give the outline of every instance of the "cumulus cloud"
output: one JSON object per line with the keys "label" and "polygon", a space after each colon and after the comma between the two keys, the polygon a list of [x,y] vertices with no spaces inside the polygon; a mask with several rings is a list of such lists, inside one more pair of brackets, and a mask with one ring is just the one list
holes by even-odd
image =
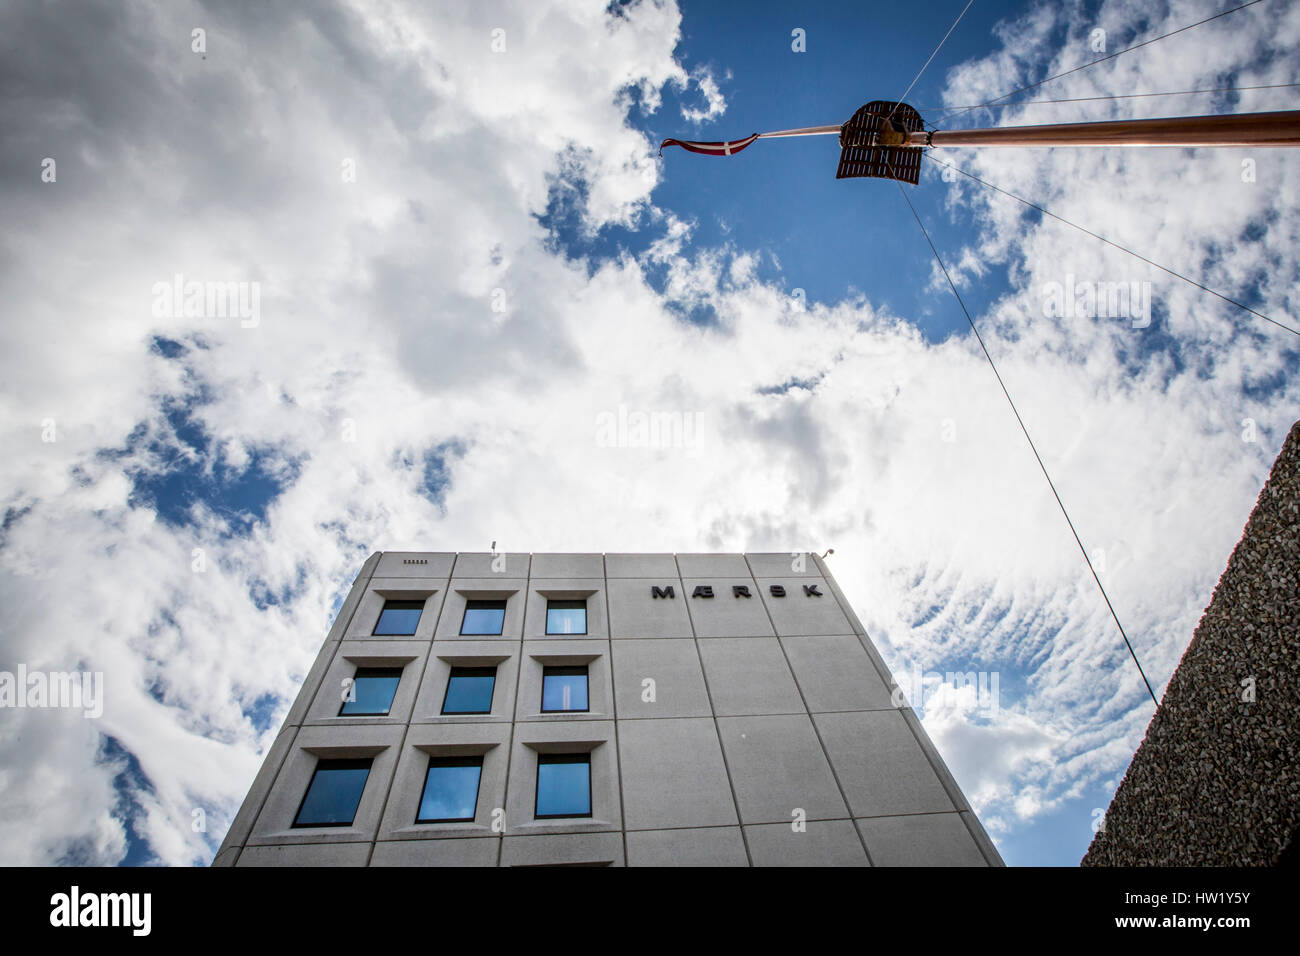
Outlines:
{"label": "cumulus cloud", "polygon": [[725,113],[727,103],[709,67],[700,67],[691,74],[687,86],[693,85],[697,87],[704,103],[699,107],[691,107],[684,104],[680,107],[681,116],[689,122],[699,124],[715,119]]}
{"label": "cumulus cloud", "polygon": [[[583,378],[583,324],[568,310],[588,289],[582,270],[545,251],[538,221],[565,160],[577,163],[589,227],[635,218],[658,174],[648,140],[626,125],[619,97],[630,85],[655,90],[682,74],[672,57],[680,16],[671,4],[637,3],[611,18],[602,4],[468,8],[455,17],[410,5],[335,5],[318,8],[10,8],[3,20],[5,85],[3,165],[7,229],[0,281],[17,317],[4,325],[6,437],[21,451],[0,464],[5,500],[3,572],[6,660],[55,670],[80,666],[106,673],[105,717],[63,725],[59,749],[40,746],[58,716],[35,711],[6,712],[5,799],[42,812],[6,816],[11,861],[54,862],[75,842],[81,859],[119,860],[128,825],[164,863],[200,862],[210,855],[315,652],[346,585],[367,553],[381,547],[483,548],[504,522],[466,516],[466,535],[440,524],[445,505],[426,483],[426,460],[437,447],[471,448],[476,462],[513,454],[508,431],[522,425],[528,392],[562,373]],[[155,315],[154,286],[179,274],[193,281],[258,283],[262,309],[256,328],[221,316]],[[139,761],[140,780],[126,780],[101,751],[108,736]],[[253,478],[272,504],[260,514],[231,488]],[[194,808],[207,808],[208,833],[191,830]],[[56,159],[57,181],[41,182],[42,158]],[[206,53],[191,49],[194,25],[206,28]],[[518,462],[506,460],[492,483],[507,484]]]}

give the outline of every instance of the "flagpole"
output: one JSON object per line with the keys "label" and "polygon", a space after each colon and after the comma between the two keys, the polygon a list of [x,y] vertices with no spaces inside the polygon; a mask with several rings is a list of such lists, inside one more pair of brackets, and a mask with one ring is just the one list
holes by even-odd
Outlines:
{"label": "flagpole", "polygon": [[843,124],[810,127],[762,133],[758,133],[758,138],[773,138],[822,135],[839,134]]}
{"label": "flagpole", "polygon": [[971,146],[1131,146],[1226,147],[1230,146],[1285,147],[1300,146],[1300,110],[1275,112],[1200,116],[991,128],[947,131],[939,130],[910,132],[901,144],[910,147]]}
{"label": "flagpole", "polygon": [[847,123],[755,133],[741,140],[706,142],[665,139],[659,149],[675,144],[691,152],[719,156],[733,156],[761,138],[784,138],[839,134],[842,156],[837,178],[860,176],[891,178],[916,183],[921,148],[978,146],[1029,147],[1081,146],[1246,147],[1300,147],[1300,111],[1292,111],[1175,117],[958,130],[926,130],[919,114],[906,104],[875,101],[861,108]]}

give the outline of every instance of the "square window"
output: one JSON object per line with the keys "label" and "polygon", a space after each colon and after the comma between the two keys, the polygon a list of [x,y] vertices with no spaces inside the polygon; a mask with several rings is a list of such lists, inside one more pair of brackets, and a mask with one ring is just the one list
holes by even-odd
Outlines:
{"label": "square window", "polygon": [[441,711],[442,714],[487,714],[491,712],[496,672],[496,667],[452,667]]}
{"label": "square window", "polygon": [[591,817],[590,762],[590,753],[572,754],[538,754],[538,763],[535,817],[539,819],[566,817]]}
{"label": "square window", "polygon": [[386,600],[372,635],[388,635],[409,636],[415,634],[424,606],[423,600]]}
{"label": "square window", "polygon": [[465,821],[474,821],[483,761],[482,755],[457,757],[430,757],[426,780],[415,823],[431,823]]}
{"label": "square window", "polygon": [[587,634],[586,603],[585,599],[577,600],[563,600],[549,599],[547,605],[547,615],[546,634]]}
{"label": "square window", "polygon": [[401,678],[402,668],[384,668],[358,667],[354,675],[352,687],[339,712],[339,716],[384,716],[388,715]]}
{"label": "square window", "polygon": [[465,635],[502,635],[506,600],[467,600],[460,634]]}
{"label": "square window", "polygon": [[585,712],[589,710],[588,695],[588,666],[549,666],[543,668],[542,697],[541,711],[546,712]]}
{"label": "square window", "polygon": [[351,825],[360,802],[372,763],[372,758],[358,759],[320,759],[292,827],[323,827]]}

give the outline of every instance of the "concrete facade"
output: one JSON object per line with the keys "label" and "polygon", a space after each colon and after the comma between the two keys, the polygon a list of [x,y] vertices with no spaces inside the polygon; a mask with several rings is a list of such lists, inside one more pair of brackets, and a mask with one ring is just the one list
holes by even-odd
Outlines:
{"label": "concrete facade", "polygon": [[1213,595],[1169,684],[1082,864],[1086,866],[1269,866],[1295,863],[1300,855],[1300,700],[1300,501],[1300,424],[1291,429]]}
{"label": "concrete facade", "polygon": [[[494,554],[383,552],[367,559],[220,849],[213,865],[480,866],[549,865],[708,866],[823,865],[1003,865],[1000,857],[910,708],[894,705],[892,676],[819,557],[793,554]],[[369,775],[349,826],[293,826],[320,760],[368,758]],[[448,823],[416,823],[429,758],[482,758],[474,818]],[[590,817],[535,817],[539,765],[560,754],[586,754],[590,762]],[[338,716],[346,682],[362,667],[402,670],[387,716]],[[444,716],[441,711],[452,667],[496,668],[490,713]],[[582,712],[542,712],[542,676],[547,666],[586,667],[589,706]],[[385,601],[421,601],[420,621],[410,636],[374,635]],[[468,601],[506,601],[501,635],[461,635]],[[549,600],[586,602],[586,634],[547,634]]]}

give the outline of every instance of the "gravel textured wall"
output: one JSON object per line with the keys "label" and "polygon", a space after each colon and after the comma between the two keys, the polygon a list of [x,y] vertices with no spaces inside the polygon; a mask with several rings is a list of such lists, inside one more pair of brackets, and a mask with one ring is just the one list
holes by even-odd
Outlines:
{"label": "gravel textured wall", "polygon": [[[1292,428],[1223,575],[1138,750],[1083,861],[1084,866],[1275,865],[1300,826],[1300,436],[1299,422]],[[1293,845],[1286,858],[1297,856]]]}

